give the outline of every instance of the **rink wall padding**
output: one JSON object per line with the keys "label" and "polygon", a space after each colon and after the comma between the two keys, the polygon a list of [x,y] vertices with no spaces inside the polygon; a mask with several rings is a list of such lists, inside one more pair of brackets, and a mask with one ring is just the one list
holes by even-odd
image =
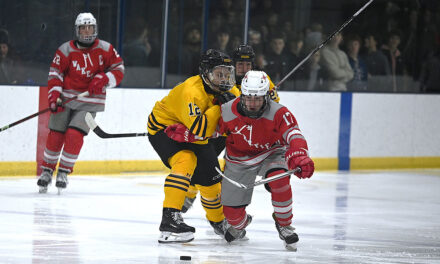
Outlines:
{"label": "rink wall padding", "polygon": [[[289,108],[295,116],[308,142],[311,156],[315,162],[316,170],[342,170],[432,168],[440,168],[440,138],[437,133],[440,129],[440,95],[406,94],[287,92],[279,91],[281,103]],[[99,138],[93,132],[84,139],[84,146],[74,169],[74,174],[123,174],[135,172],[167,171],[148,141],[147,137],[108,139]],[[0,133],[0,176],[37,175],[37,164],[41,161],[47,134],[48,116],[41,115]],[[98,113],[96,121],[104,131],[111,133],[146,132],[148,115],[156,102],[168,94],[168,89],[124,89],[110,89],[107,93],[106,112]],[[0,98],[0,126],[6,125],[47,107],[47,88],[31,86],[1,86],[2,94]]]}
{"label": "rink wall padding", "polygon": [[[48,136],[49,131],[48,124],[50,116],[50,111],[45,113],[38,116],[38,132],[37,136],[36,157],[36,175],[40,175],[42,170],[39,164],[41,164],[43,160],[45,146],[46,140]],[[47,98],[48,98],[48,87],[40,87],[39,92],[39,111],[40,111],[49,107]]]}

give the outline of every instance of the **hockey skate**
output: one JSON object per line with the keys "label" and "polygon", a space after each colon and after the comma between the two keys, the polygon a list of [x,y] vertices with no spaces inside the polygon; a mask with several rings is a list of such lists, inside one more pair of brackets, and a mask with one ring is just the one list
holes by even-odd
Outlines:
{"label": "hockey skate", "polygon": [[251,215],[247,215],[246,223],[243,229],[238,229],[228,224],[228,227],[226,231],[224,236],[226,241],[229,242],[231,242],[235,240],[248,240],[245,238],[246,232],[245,227],[246,227],[250,224],[252,220],[252,216]]}
{"label": "hockey skate", "polygon": [[66,170],[59,168],[58,171],[56,179],[56,186],[58,189],[58,195],[60,195],[61,191],[61,190],[66,188],[68,183],[67,175],[69,172],[70,171]]}
{"label": "hockey skate", "polygon": [[297,251],[296,244],[299,240],[298,236],[295,232],[295,228],[289,225],[287,226],[280,226],[276,219],[274,212],[272,215],[274,220],[275,220],[275,225],[277,230],[279,234],[280,239],[284,241],[285,246],[287,250],[293,251]]}
{"label": "hockey skate", "polygon": [[196,198],[197,197],[192,198],[186,197],[185,198],[184,204],[181,211],[182,213],[186,213],[192,206]]}
{"label": "hockey skate", "polygon": [[176,209],[172,208],[164,208],[163,211],[162,221],[159,229],[161,232],[160,236],[158,240],[159,243],[184,243],[192,241],[194,238],[195,228],[187,225],[184,222],[180,211]]}
{"label": "hockey skate", "polygon": [[223,237],[225,235],[226,231],[228,228],[228,224],[226,220],[224,219],[223,221],[217,222],[209,221],[210,225],[213,227],[215,234],[219,235]]}
{"label": "hockey skate", "polygon": [[37,182],[37,184],[39,187],[39,193],[47,193],[48,187],[51,183],[53,174],[53,170],[49,168],[44,167],[42,172]]}

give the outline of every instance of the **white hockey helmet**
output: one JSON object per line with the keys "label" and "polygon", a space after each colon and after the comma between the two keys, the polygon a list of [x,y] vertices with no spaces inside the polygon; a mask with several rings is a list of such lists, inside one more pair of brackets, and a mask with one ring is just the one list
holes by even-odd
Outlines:
{"label": "white hockey helmet", "polygon": [[[90,13],[80,13],[77,17],[75,23],[75,33],[77,38],[79,42],[87,44],[90,44],[94,42],[98,34],[98,28],[96,20],[92,14]],[[93,34],[89,35],[81,35],[80,32],[80,26],[87,26],[90,25],[94,27],[94,31]]]}
{"label": "white hockey helmet", "polygon": [[241,85],[241,92],[242,92],[240,101],[242,110],[245,115],[252,118],[256,118],[260,117],[263,113],[268,104],[268,94],[270,86],[270,82],[268,77],[266,73],[262,71],[253,71],[251,70],[246,73],[242,80]]}

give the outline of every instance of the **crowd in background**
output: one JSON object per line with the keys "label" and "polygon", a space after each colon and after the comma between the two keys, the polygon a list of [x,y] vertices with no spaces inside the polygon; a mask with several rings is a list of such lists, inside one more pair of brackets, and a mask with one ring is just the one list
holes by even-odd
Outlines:
{"label": "crowd in background", "polygon": [[[440,92],[440,4],[436,1],[395,0],[393,1],[376,1],[339,34],[303,64],[279,89],[283,90],[316,91],[430,92]],[[333,11],[321,1],[310,1],[308,15],[302,20],[309,22],[301,26],[291,13],[296,1],[251,0],[247,42],[253,47],[256,54],[255,63],[256,68],[267,72],[275,84],[285,76],[307,55],[359,9],[367,1],[340,1]],[[170,4],[170,21],[168,36],[167,73],[181,79],[198,73],[198,65],[200,53],[204,48],[214,48],[230,54],[236,47],[244,42],[243,32],[245,5],[240,1],[225,0],[211,1],[207,29],[203,28],[203,1],[187,0],[184,11]],[[130,68],[137,68],[140,72],[155,68],[159,69],[161,65],[162,40],[161,27],[156,26],[161,22],[161,3],[156,3],[154,8],[149,9],[148,15],[127,17],[126,28],[121,51],[129,75]],[[18,84],[27,83],[20,71],[20,57],[14,55],[14,49],[9,41],[7,29],[0,29],[1,56],[0,61],[0,84]],[[203,37],[208,43],[203,47]],[[151,83],[143,87],[155,87]]]}

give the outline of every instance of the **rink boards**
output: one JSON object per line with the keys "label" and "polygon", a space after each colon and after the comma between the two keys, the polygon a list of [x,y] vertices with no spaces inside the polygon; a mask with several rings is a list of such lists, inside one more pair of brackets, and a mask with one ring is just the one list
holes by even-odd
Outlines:
{"label": "rink boards", "polygon": [[[437,133],[440,129],[440,95],[406,94],[339,93],[291,92],[279,92],[282,104],[288,107],[296,117],[302,131],[308,141],[311,155],[314,159],[318,170],[352,169],[440,168],[440,138]],[[86,138],[75,169],[75,174],[94,174],[164,170],[163,165],[145,137],[137,138],[102,139],[91,133]],[[169,89],[113,89],[108,91],[107,98],[106,111],[97,115],[96,121],[107,133],[146,132],[147,118],[154,104],[168,93]],[[37,156],[41,158],[47,126],[47,117],[42,116],[25,122],[0,133],[0,175],[35,175]],[[4,126],[38,111],[40,107],[44,108],[46,88],[19,86],[1,86],[2,94],[0,101],[0,127]]]}

